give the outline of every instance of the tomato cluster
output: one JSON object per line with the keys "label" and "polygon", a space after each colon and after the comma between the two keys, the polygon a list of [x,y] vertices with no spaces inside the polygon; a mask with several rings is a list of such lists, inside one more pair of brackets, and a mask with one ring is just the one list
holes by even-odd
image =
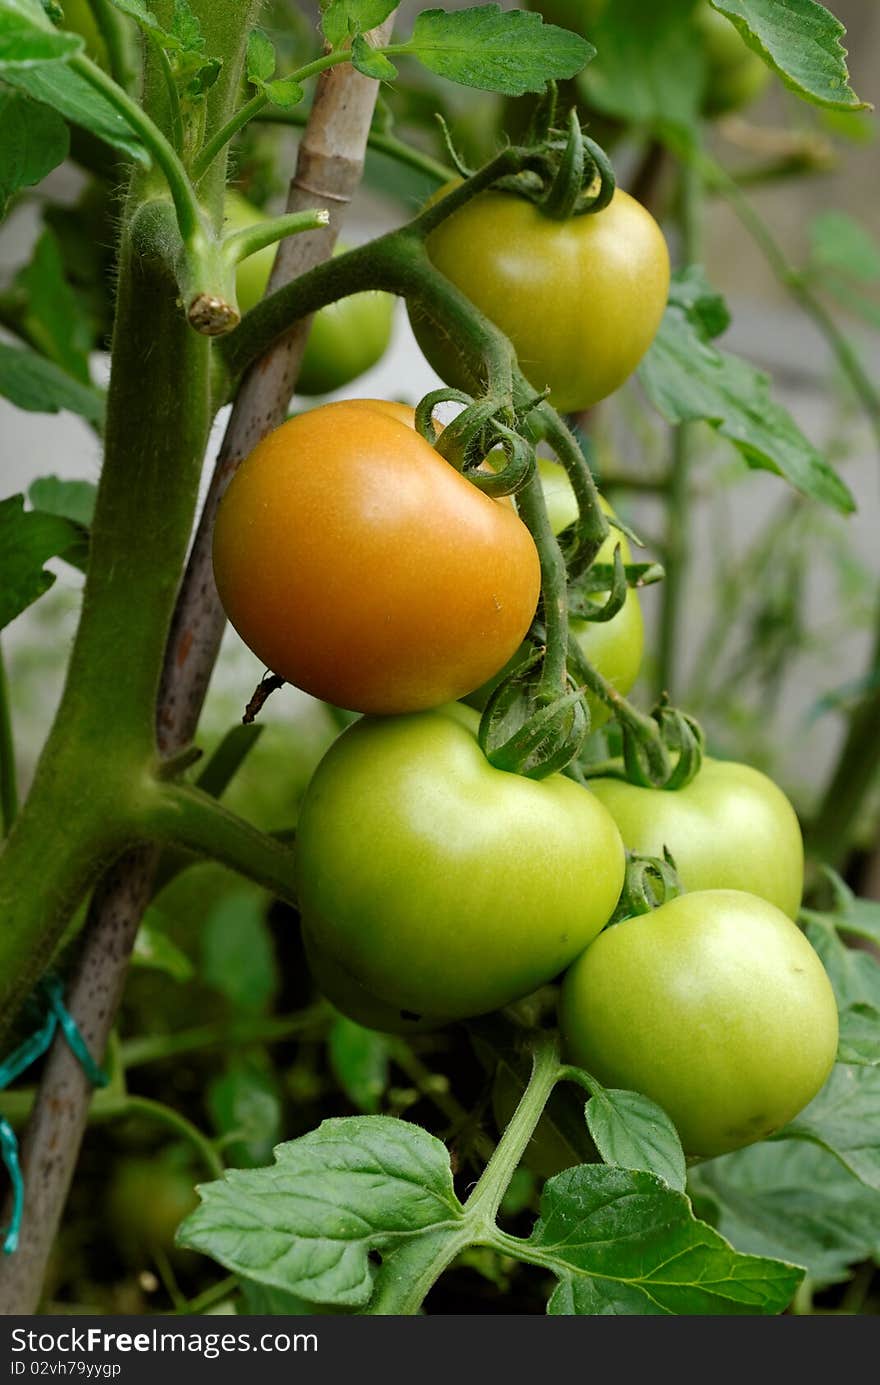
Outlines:
{"label": "tomato cluster", "polygon": [[[446,461],[416,429],[411,407],[366,398],[328,405],[292,418],[258,444],[233,479],[217,518],[214,552],[217,587],[231,622],[269,668],[304,691],[361,715],[331,746],[308,785],[297,828],[296,877],[306,951],[318,985],[339,1009],[364,1026],[404,1033],[477,1016],[509,1004],[560,978],[559,1029],[567,1056],[604,1083],[643,1091],[668,1111],[689,1154],[708,1157],[764,1137],[789,1120],[820,1089],[835,1057],[838,1017],[828,977],[795,923],[803,885],[803,847],[796,815],[779,788],[751,767],[707,759],[686,788],[648,789],[609,775],[583,783],[558,772],[536,780],[494,767],[480,745],[478,707],[521,654],[539,604],[541,573],[536,544],[510,499],[492,499]],[[557,224],[517,196],[481,193],[432,233],[428,250],[435,263],[511,336],[532,382],[566,408],[582,408],[616,388],[648,347],[665,304],[669,258],[657,224],[622,192],[600,213]],[[571,639],[620,694],[628,693],[639,673],[644,636],[638,593],[633,589],[610,621],[572,620]],[[617,921],[628,853],[673,857],[685,893],[646,914]],[[538,468],[552,528],[557,535],[577,520],[577,503],[562,467],[543,459]],[[455,352],[412,311],[419,339],[447,380],[477,389]],[[628,545],[615,528],[597,557],[632,559]],[[610,715],[603,701],[588,699],[594,728]],[[572,285],[588,293],[589,314],[573,310]]]}

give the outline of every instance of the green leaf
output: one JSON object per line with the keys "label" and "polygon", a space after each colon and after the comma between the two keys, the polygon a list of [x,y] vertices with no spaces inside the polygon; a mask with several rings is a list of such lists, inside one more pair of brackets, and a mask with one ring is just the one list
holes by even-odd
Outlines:
{"label": "green leaf", "polygon": [[390,1117],[362,1116],[325,1120],[316,1131],[277,1147],[274,1166],[253,1171],[229,1170],[223,1180],[200,1186],[202,1205],[184,1221],[178,1233],[178,1243],[210,1255],[222,1265],[257,1282],[300,1295],[309,1301],[362,1307],[370,1299],[375,1272],[369,1253],[385,1253],[431,1228],[450,1229],[461,1222],[462,1210],[454,1192],[448,1154],[443,1144],[421,1128]]}
{"label": "green leaf", "polygon": [[84,48],[84,41],[80,35],[57,30],[50,21],[38,0],[0,0],[0,73],[24,67],[67,59]]}
{"label": "green leaf", "polygon": [[212,1080],[207,1090],[207,1105],[216,1129],[221,1136],[236,1136],[223,1144],[232,1163],[251,1167],[263,1164],[269,1158],[281,1132],[281,1105],[277,1083],[272,1073],[252,1060],[234,1060],[227,1072]]}
{"label": "green leaf", "polygon": [[826,866],[823,872],[832,885],[834,895],[832,911],[819,915],[811,911],[802,911],[806,919],[819,918],[828,922],[840,932],[856,936],[880,946],[880,902],[858,897],[835,871]]}
{"label": "green leaf", "polygon": [[0,629],[4,628],[51,586],[56,577],[43,569],[46,561],[61,554],[77,537],[76,527],[58,516],[24,510],[24,496],[14,495],[0,502]]}
{"label": "green leaf", "polygon": [[832,923],[827,921],[825,916],[804,913],[807,919],[805,933],[828,973],[841,1011],[853,1005],[866,1004],[880,1009],[880,963],[867,951],[848,947],[839,937]]}
{"label": "green leaf", "polygon": [[775,1314],[787,1307],[804,1273],[796,1267],[773,1260],[740,1255],[713,1229],[695,1219],[688,1198],[649,1173],[585,1164],[554,1177],[545,1186],[541,1201],[541,1216],[529,1241],[523,1244],[524,1253],[557,1276],[559,1283],[548,1304],[548,1313],[556,1315],[684,1315]]}
{"label": "green leaf", "polygon": [[131,961],[136,966],[163,972],[177,982],[187,982],[194,974],[194,968],[190,959],[168,936],[164,929],[168,924],[160,910],[151,907],[143,917],[136,938]]}
{"label": "green leaf", "polygon": [[699,1211],[707,1194],[713,1204],[713,1224],[737,1249],[751,1254],[770,1256],[802,1265],[818,1287],[848,1279],[852,1266],[866,1259],[880,1257],[880,1196],[852,1178],[836,1159],[817,1146],[798,1141],[761,1143],[701,1165],[690,1174]]}
{"label": "green leaf", "polygon": [[785,478],[797,490],[846,514],[856,507],[849,489],[824,457],[806,439],[786,409],[771,400],[769,377],[746,361],[716,348],[708,337],[706,310],[697,303],[687,309],[673,292],[655,340],[639,368],[639,378],[654,406],[671,424],[705,420],[736,447],[750,467],[771,471]]}
{"label": "green leaf", "polygon": [[103,392],[77,381],[53,362],[27,348],[13,347],[0,342],[0,396],[7,398],[16,406],[27,411],[54,413],[64,409],[80,415],[100,428],[103,420],[105,402]]}
{"label": "green leaf", "polygon": [[108,144],[145,166],[149,165],[151,157],[114,106],[83,78],[64,63],[25,69],[9,69],[2,74],[5,82],[58,112],[71,122],[80,126]]}
{"label": "green leaf", "polygon": [[86,529],[92,524],[97,488],[94,482],[63,480],[52,474],[35,480],[29,487],[28,498],[33,508],[51,514],[63,517]]}
{"label": "green leaf", "polygon": [[186,90],[189,96],[197,98],[205,95],[216,82],[222,70],[222,63],[220,59],[212,58],[197,68],[196,72],[187,85]]}
{"label": "green leaf", "polygon": [[862,283],[873,283],[880,280],[880,246],[868,230],[852,217],[840,211],[828,210],[814,217],[809,225],[811,267],[821,270],[832,269]]}
{"label": "green leaf", "polygon": [[260,1014],[266,1012],[277,990],[279,977],[273,943],[265,919],[265,898],[262,892],[244,887],[224,896],[212,909],[202,929],[202,973],[204,981],[224,995],[236,1010],[250,1014]]}
{"label": "green leaf", "polygon": [[799,1138],[808,1139],[835,1155],[854,1177],[875,1191],[880,1191],[880,1068],[837,1063],[824,1087],[810,1105],[776,1135],[775,1139]]}
{"label": "green leaf", "polygon": [[204,49],[205,40],[202,34],[200,22],[186,0],[174,0],[171,34],[184,52],[198,52]]}
{"label": "green leaf", "polygon": [[270,102],[282,109],[288,109],[296,106],[303,100],[305,95],[303,87],[292,78],[275,79],[263,85],[262,90]]}
{"label": "green leaf", "polygon": [[859,100],[849,84],[845,50],[840,41],[846,30],[837,18],[814,0],[712,0],[712,7],[729,18],[748,46],[760,55],[792,91],[812,104],[838,109],[863,109],[869,104]]}
{"label": "green leaf", "polygon": [[363,35],[357,35],[354,39],[352,45],[352,65],[365,76],[382,81],[395,79],[398,75],[396,67],[380,52],[373,48]]}
{"label": "green leaf", "polygon": [[53,232],[47,227],[39,237],[29,263],[15,276],[14,285],[24,295],[23,323],[30,341],[39,351],[84,385],[90,385],[88,354],[92,339],[91,325],[66,277],[58,242]]}
{"label": "green leaf", "polygon": [[383,23],[396,7],[396,0],[331,0],[328,4],[325,0],[321,5],[322,15],[321,24],[325,37],[333,48],[338,48],[349,36],[368,32]]}
{"label": "green leaf", "polygon": [[647,6],[643,0],[613,0],[590,30],[598,53],[582,81],[591,104],[605,114],[623,119],[629,124],[661,129],[672,126],[689,133],[697,128],[705,75],[705,60],[701,45],[696,40],[689,0],[655,0]]}
{"label": "green leaf", "polygon": [[276,57],[274,47],[264,32],[259,29],[253,29],[248,36],[246,63],[246,72],[248,81],[253,84],[260,84],[269,80],[273,75],[276,65]]}
{"label": "green leaf", "polygon": [[390,1044],[386,1036],[363,1027],[341,1015],[334,1021],[328,1036],[329,1059],[332,1070],[340,1085],[354,1106],[367,1114],[376,1113],[388,1084]]}
{"label": "green leaf", "polygon": [[544,24],[539,14],[521,10],[503,11],[494,3],[459,11],[425,10],[417,16],[411,38],[395,50],[415,56],[426,68],[440,76],[463,85],[512,96],[542,92],[549,80],[570,78],[580,71],[597,51],[585,39],[567,30]]}
{"label": "green leaf", "polygon": [[0,216],[4,213],[9,197],[18,190],[36,184],[67,157],[69,145],[69,133],[66,125],[56,112],[17,93],[9,87],[0,86]]}
{"label": "green leaf", "polygon": [[653,1173],[674,1189],[684,1193],[686,1182],[685,1158],[677,1131],[665,1111],[647,1097],[632,1091],[603,1088],[591,1078],[596,1088],[586,1106],[586,1122],[593,1140],[605,1164],[632,1170],[641,1170]]}
{"label": "green leaf", "polygon": [[840,1027],[838,1059],[841,1063],[876,1066],[880,1063],[880,1010],[870,1005],[858,1004],[845,1009],[840,1016]]}

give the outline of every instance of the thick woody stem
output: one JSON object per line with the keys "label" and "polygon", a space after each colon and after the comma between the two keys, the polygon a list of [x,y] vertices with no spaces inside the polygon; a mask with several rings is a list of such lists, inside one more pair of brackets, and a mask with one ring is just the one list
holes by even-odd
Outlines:
{"label": "thick woody stem", "polygon": [[[189,743],[195,732],[226,622],[213,581],[211,546],[215,511],[236,467],[262,437],[283,420],[294,389],[311,320],[299,323],[244,378],[226,431],[185,574],[168,643],[158,704],[157,735],[161,756],[168,758]],[[24,1147],[28,1232],[11,1264],[0,1270],[0,1314],[32,1314],[38,1305],[45,1268],[65,1203],[86,1122],[91,1089],[65,1044],[56,1043],[47,1062]],[[322,74],[300,149],[286,207],[289,213],[324,206],[329,214],[328,226],[281,242],[268,293],[331,255],[346,208],[360,180],[378,84],[345,65]],[[94,895],[80,960],[66,1002],[93,1055],[101,1059],[116,1015],[139,922],[151,894],[158,853],[150,846],[123,857]],[[379,44],[389,37],[394,16],[372,35]]]}

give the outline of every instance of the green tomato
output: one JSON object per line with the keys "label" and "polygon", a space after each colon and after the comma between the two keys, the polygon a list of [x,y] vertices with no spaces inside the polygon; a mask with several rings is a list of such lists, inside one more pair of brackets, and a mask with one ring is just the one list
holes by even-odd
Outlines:
{"label": "green tomato", "polygon": [[478,715],[457,703],[436,710],[389,718],[366,717],[349,727],[325,755],[307,790],[298,821],[296,855],[297,892],[304,924],[323,952],[343,967],[371,994],[395,1009],[456,1019],[488,1012],[530,993],[562,971],[596,935],[613,912],[623,882],[624,852],[616,826],[594,796],[560,774],[539,782],[495,769],[485,758],[477,740]]}
{"label": "green tomato", "polygon": [[770,70],[758,54],[749,48],[731,22],[703,0],[700,1],[693,15],[703,40],[707,64],[703,109],[705,114],[715,116],[743,108],[752,102],[766,87],[771,75]]}
{"label": "green tomato", "polygon": [[687,1154],[709,1158],[765,1138],[789,1122],[821,1089],[835,1060],[838,1037],[837,1007],[831,985],[817,955],[794,923],[770,903],[738,890],[710,890],[683,895],[651,913],[608,927],[565,975],[560,998],[560,1027],[566,1056],[608,1086],[642,1092],[662,1106],[676,1126]]}
{"label": "green tomato", "polygon": [[116,1239],[129,1256],[173,1252],[176,1229],[180,1223],[199,1203],[194,1177],[173,1157],[174,1151],[153,1157],[133,1156],[125,1158],[115,1166],[107,1195],[108,1219]]}
{"label": "green tomato", "polygon": [[[352,295],[320,310],[315,316],[309,334],[297,383],[297,394],[309,396],[328,394],[342,388],[362,375],[381,359],[390,344],[395,299],[389,294],[370,291]],[[236,271],[237,296],[242,313],[251,309],[264,295],[274,261],[276,246],[270,245],[240,261]],[[240,229],[266,220],[264,215],[233,189],[228,189],[226,200],[227,219],[231,229]],[[339,244],[334,252],[341,255],[347,247]]]}
{"label": "green tomato", "polygon": [[[538,391],[549,386],[551,403],[561,411],[582,411],[615,391],[634,370],[652,342],[666,306],[669,281],[669,255],[662,231],[649,212],[620,188],[605,209],[558,222],[521,196],[501,191],[481,192],[431,232],[426,243],[431,262],[510,338],[525,376]],[[480,387],[450,334],[437,327],[415,299],[407,305],[414,334],[429,363],[448,384],[476,394]],[[449,183],[435,198],[452,190]]]}
{"label": "green tomato", "polygon": [[628,849],[659,858],[666,846],[675,860],[683,886],[686,890],[740,889],[773,903],[791,918],[796,917],[802,896],[804,864],[802,835],[795,811],[781,790],[767,776],[745,764],[705,759],[697,776],[684,788],[674,791],[638,787],[616,778],[598,778],[590,781],[590,789],[611,813]]}
{"label": "green tomato", "polygon": [[338,1011],[362,1027],[390,1034],[406,1034],[437,1029],[447,1022],[435,1016],[414,1014],[389,1005],[373,996],[341,962],[321,949],[309,929],[304,927],[302,935],[308,964],[318,988]]}

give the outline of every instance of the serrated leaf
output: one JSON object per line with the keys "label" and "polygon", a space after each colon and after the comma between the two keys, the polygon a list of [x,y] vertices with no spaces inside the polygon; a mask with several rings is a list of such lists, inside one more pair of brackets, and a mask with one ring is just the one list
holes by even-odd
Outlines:
{"label": "serrated leaf", "polygon": [[61,553],[75,541],[78,534],[74,525],[57,516],[24,510],[24,496],[15,495],[0,501],[0,629],[4,628],[51,586],[55,579],[53,574],[44,570],[45,562]]}
{"label": "serrated leaf", "polygon": [[830,210],[819,214],[811,220],[809,227],[811,265],[819,270],[832,269],[862,283],[872,283],[880,280],[880,246],[868,230],[852,217],[840,211]]}
{"label": "serrated leaf", "polygon": [[65,123],[56,112],[44,105],[36,103],[8,87],[0,87],[0,215],[4,213],[9,197],[21,188],[33,186],[66,158],[69,146],[69,133]]}
{"label": "serrated leaf", "polygon": [[876,1191],[880,1191],[880,1068],[837,1063],[822,1090],[803,1112],[779,1132],[775,1139],[801,1138],[811,1140],[833,1154],[856,1179]]}
{"label": "serrated leaf", "polygon": [[192,962],[163,929],[163,916],[159,910],[151,908],[145,913],[138,930],[132,955],[132,963],[136,966],[163,972],[177,982],[185,982],[195,974]]}
{"label": "serrated leaf", "polygon": [[684,1193],[686,1182],[686,1162],[677,1130],[663,1109],[642,1094],[624,1090],[602,1088],[595,1082],[596,1089],[586,1105],[586,1124],[605,1164],[632,1170],[642,1170],[655,1174],[671,1187]]}
{"label": "serrated leaf", "polygon": [[246,63],[246,72],[248,81],[255,84],[267,81],[272,77],[276,67],[276,56],[274,47],[265,33],[259,29],[253,29],[248,36]]}
{"label": "serrated leaf", "polygon": [[204,981],[224,995],[237,1011],[252,1014],[265,1013],[278,987],[278,970],[272,939],[265,920],[266,901],[261,891],[243,887],[224,896],[210,911],[202,929],[202,974]]}
{"label": "serrated leaf", "polygon": [[200,22],[186,0],[174,0],[171,34],[177,41],[182,51],[190,53],[200,52],[205,47],[205,41],[202,34]]}
{"label": "serrated leaf", "polygon": [[321,5],[322,13],[321,24],[325,37],[333,48],[339,47],[349,36],[368,32],[383,23],[396,7],[397,0],[332,0]]}
{"label": "serrated leaf", "polygon": [[670,424],[704,420],[735,446],[750,467],[770,471],[784,477],[797,491],[847,514],[856,507],[849,489],[827,461],[804,436],[787,410],[770,398],[770,378],[748,362],[718,349],[708,338],[704,311],[697,305],[688,310],[672,295],[654,342],[639,367],[638,376],[652,403]]}
{"label": "serrated leaf", "polygon": [[340,1085],[353,1104],[364,1113],[371,1114],[377,1111],[388,1084],[390,1044],[386,1036],[363,1027],[339,1014],[331,1027],[328,1037],[328,1049],[331,1068]]}
{"label": "serrated leaf", "polygon": [[863,109],[869,104],[861,101],[849,85],[845,50],[840,40],[846,32],[844,25],[822,5],[809,0],[713,0],[712,7],[729,18],[748,46],[761,56],[791,90],[810,103],[836,109]]}
{"label": "serrated leaf", "polygon": [[53,475],[33,481],[28,491],[28,499],[32,509],[59,516],[68,520],[76,526],[77,538],[71,546],[58,555],[84,573],[87,569],[89,550],[89,527],[91,523],[95,504],[96,488],[92,482],[63,481]]}
{"label": "serrated leaf", "polygon": [[386,56],[372,47],[363,35],[356,35],[352,44],[352,65],[365,76],[382,81],[395,79],[398,75],[397,69]]}
{"label": "serrated leaf", "polygon": [[56,364],[28,348],[11,346],[0,342],[0,395],[25,411],[54,413],[65,410],[78,414],[97,426],[102,425],[105,402],[103,392],[74,379]]}
{"label": "serrated leaf", "polygon": [[428,1229],[455,1228],[463,1214],[454,1192],[448,1154],[442,1143],[420,1127],[389,1117],[364,1116],[325,1120],[315,1132],[277,1147],[275,1166],[252,1171],[230,1170],[223,1179],[200,1187],[202,1205],[184,1221],[178,1232],[179,1243],[210,1255],[224,1266],[257,1282],[301,1296],[309,1301],[359,1306],[370,1300],[375,1272],[369,1252],[385,1253]]}
{"label": "serrated leaf", "polygon": [[844,1063],[875,1066],[880,1064],[880,1010],[870,1005],[860,1004],[846,1008],[840,1015],[840,1025],[838,1055],[839,1062]]}
{"label": "serrated leaf", "polygon": [[496,3],[459,11],[425,10],[417,16],[411,38],[396,50],[416,57],[426,68],[440,76],[466,86],[511,96],[543,92],[548,81],[574,77],[596,53],[594,47],[579,35],[543,22],[540,14],[521,10],[502,11]]}
{"label": "serrated leaf", "polygon": [[698,1205],[708,1192],[714,1204],[713,1225],[740,1250],[751,1254],[773,1256],[804,1266],[817,1286],[839,1282],[850,1277],[851,1267],[866,1259],[880,1257],[880,1196],[850,1176],[833,1156],[806,1141],[764,1142],[701,1165],[690,1174]]}
{"label": "serrated leaf", "polygon": [[590,31],[598,53],[582,80],[591,103],[604,113],[634,124],[656,129],[671,126],[689,132],[697,127],[705,76],[705,60],[701,46],[696,40],[691,17],[692,5],[678,0],[653,0],[649,6],[642,0],[616,0],[606,7]]}
{"label": "serrated leaf", "polygon": [[287,109],[297,106],[304,98],[305,93],[302,86],[292,78],[284,78],[265,83],[261,89],[271,103],[282,109]]}
{"label": "serrated leaf", "polygon": [[738,1254],[714,1229],[695,1219],[688,1198],[649,1173],[587,1164],[558,1175],[544,1186],[539,1220],[525,1248],[560,1280],[547,1308],[554,1315],[751,1315],[780,1313],[787,1307],[803,1275],[802,1269],[777,1261]]}
{"label": "serrated leaf", "polygon": [[5,73],[37,64],[52,63],[65,60],[84,48],[84,39],[77,34],[56,29],[37,0],[0,0],[0,72]]}
{"label": "serrated leaf", "polygon": [[25,304],[23,318],[29,340],[44,355],[86,386],[90,384],[88,354],[92,336],[91,325],[66,277],[57,240],[53,232],[47,227],[39,237],[30,261],[15,277],[14,284],[24,294]]}
{"label": "serrated leaf", "polygon": [[150,155],[112,104],[76,72],[63,63],[26,68],[8,69],[2,74],[5,82],[58,112],[68,120],[80,126],[108,144],[145,166],[149,166]]}

